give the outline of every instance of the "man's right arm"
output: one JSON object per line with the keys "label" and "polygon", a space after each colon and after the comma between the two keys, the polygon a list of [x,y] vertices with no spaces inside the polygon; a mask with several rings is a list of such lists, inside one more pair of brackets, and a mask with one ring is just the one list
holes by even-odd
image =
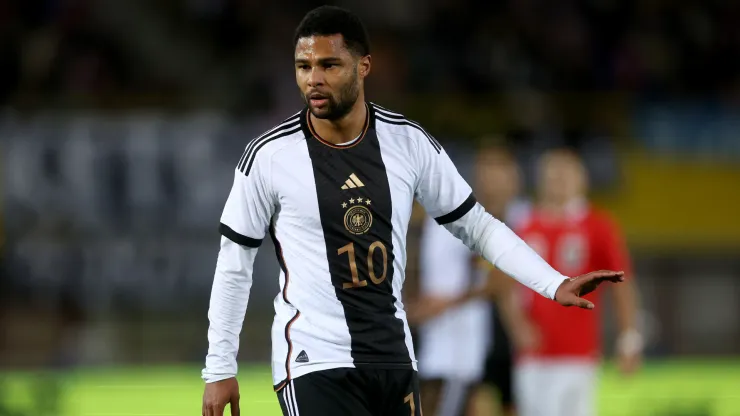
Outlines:
{"label": "man's right arm", "polygon": [[236,358],[239,346],[239,337],[247,307],[252,281],[253,265],[258,249],[239,245],[226,237],[222,237],[212,289],[208,314],[209,323],[208,336],[209,346],[205,368],[202,372],[202,378],[208,383],[218,381],[237,376],[237,365]]}
{"label": "man's right arm", "polygon": [[209,347],[205,367],[202,372],[202,377],[208,384],[233,377],[237,374],[236,358],[239,346],[239,336],[246,311],[253,275],[253,266],[258,248],[266,234],[275,210],[275,200],[271,184],[270,159],[262,154],[254,155],[252,168],[248,170],[235,169],[233,185],[221,216],[219,230],[222,237],[212,289],[208,316],[210,323],[208,331]]}

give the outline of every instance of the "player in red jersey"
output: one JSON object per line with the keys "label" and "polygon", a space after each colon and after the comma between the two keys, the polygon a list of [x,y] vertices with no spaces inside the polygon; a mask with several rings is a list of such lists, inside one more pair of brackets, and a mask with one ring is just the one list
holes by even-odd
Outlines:
{"label": "player in red jersey", "polygon": [[[526,221],[515,231],[554,268],[565,275],[578,276],[590,270],[605,269],[624,270],[627,278],[623,284],[611,287],[620,334],[617,343],[618,364],[623,372],[630,373],[638,369],[641,359],[642,339],[636,328],[637,301],[627,249],[617,226],[608,214],[591,206],[586,199],[587,175],[580,158],[573,152],[566,150],[554,150],[543,155],[539,163],[537,204]],[[445,310],[480,296],[490,296],[494,292],[511,287],[520,292],[519,317],[515,318],[520,332],[533,334],[528,338],[537,340],[519,346],[516,352],[515,389],[518,416],[587,416],[595,414],[594,401],[598,362],[601,354],[601,316],[593,311],[577,308],[560,308],[556,303],[537,298],[532,292],[520,286],[500,285],[505,274],[493,272],[489,277],[489,287],[483,290],[475,289],[455,299],[427,303],[423,311],[418,311],[419,320],[427,319]],[[603,289],[591,293],[584,298],[598,305]]]}
{"label": "player in red jersey", "polygon": [[[543,155],[538,167],[538,203],[528,220],[517,230],[519,235],[555,269],[566,275],[578,275],[592,269],[611,269],[624,270],[627,277],[624,284],[611,287],[620,334],[617,347],[620,368],[627,373],[634,371],[640,363],[642,340],[636,329],[637,302],[628,252],[618,227],[608,214],[591,206],[586,199],[587,177],[585,168],[577,155],[569,150],[554,150]],[[524,312],[538,334],[539,343],[536,348],[520,352],[516,365],[515,386],[519,403],[519,416],[585,416],[594,414],[594,401],[598,361],[601,353],[601,315],[590,311],[573,308],[558,308],[533,296],[522,290]],[[598,305],[603,293],[604,289],[593,292],[585,298]]]}

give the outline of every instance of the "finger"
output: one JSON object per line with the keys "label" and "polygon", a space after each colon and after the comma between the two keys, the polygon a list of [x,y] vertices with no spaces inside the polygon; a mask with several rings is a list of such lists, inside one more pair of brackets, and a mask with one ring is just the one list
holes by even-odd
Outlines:
{"label": "finger", "polygon": [[606,276],[595,279],[600,282],[608,281],[614,283],[624,282],[625,278],[623,274],[622,275],[618,275]]}
{"label": "finger", "polygon": [[559,297],[558,301],[561,305],[567,307],[574,306],[577,304],[579,297],[572,293],[564,293],[563,295]]}
{"label": "finger", "polygon": [[577,298],[575,302],[574,301],[574,306],[576,306],[583,309],[594,309],[595,305],[591,302],[583,298]]}
{"label": "finger", "polygon": [[605,280],[618,281],[622,280],[624,276],[624,272],[622,271],[598,270],[600,271],[595,271],[587,274],[583,276],[583,280],[589,281],[598,280]]}
{"label": "finger", "polygon": [[[605,281],[609,281],[613,283],[617,283],[624,280],[624,276],[622,272],[608,272],[610,273],[593,272],[576,278],[572,280],[575,287],[584,289],[589,288],[587,292],[594,290],[598,286]],[[578,293],[582,296],[587,293]]]}

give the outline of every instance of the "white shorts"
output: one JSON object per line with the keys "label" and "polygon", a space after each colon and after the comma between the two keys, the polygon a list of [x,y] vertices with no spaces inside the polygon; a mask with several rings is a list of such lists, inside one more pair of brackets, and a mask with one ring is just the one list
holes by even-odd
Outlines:
{"label": "white shorts", "polygon": [[490,305],[484,302],[477,301],[468,303],[458,308],[449,311],[421,326],[419,333],[418,364],[419,378],[424,379],[438,379],[455,380],[468,383],[478,382],[482,377],[489,341],[490,313]]}
{"label": "white shorts", "polygon": [[517,402],[517,412],[519,416],[595,416],[595,399],[597,376],[597,366],[595,362],[571,360],[528,360],[517,365],[514,374],[515,397]]}

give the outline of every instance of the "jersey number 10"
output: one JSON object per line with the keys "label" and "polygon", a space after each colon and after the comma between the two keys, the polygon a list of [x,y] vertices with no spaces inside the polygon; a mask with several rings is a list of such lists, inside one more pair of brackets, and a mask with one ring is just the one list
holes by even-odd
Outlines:
{"label": "jersey number 10", "polygon": [[[385,245],[379,241],[375,241],[369,246],[367,256],[368,274],[371,281],[375,284],[380,284],[386,279],[388,255]],[[343,289],[347,289],[363,287],[367,286],[367,280],[359,278],[356,262],[356,255],[354,241],[338,249],[337,254],[341,255],[347,252],[349,260],[352,282],[347,282],[343,283]],[[373,257],[376,249],[380,249],[383,257],[383,267],[381,277],[377,276],[374,268]]]}

